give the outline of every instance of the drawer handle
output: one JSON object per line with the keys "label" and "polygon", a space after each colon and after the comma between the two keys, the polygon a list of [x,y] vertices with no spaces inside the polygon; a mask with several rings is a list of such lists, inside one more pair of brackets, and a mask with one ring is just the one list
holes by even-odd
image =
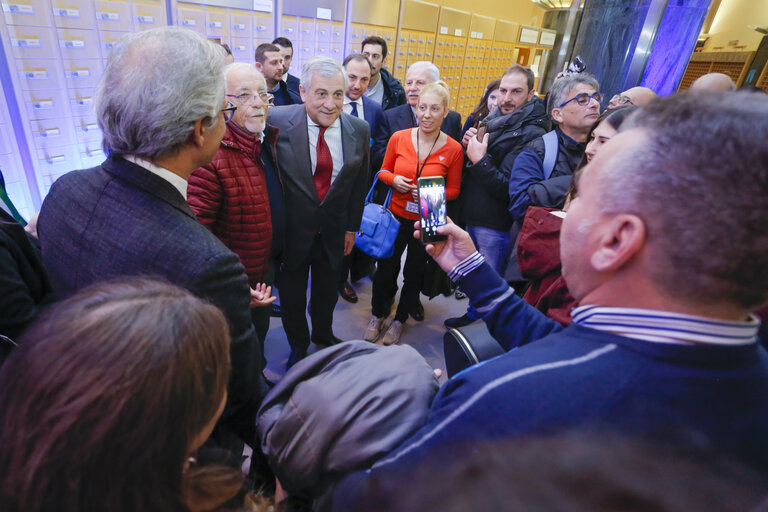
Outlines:
{"label": "drawer handle", "polygon": [[48,163],[49,164],[53,164],[65,162],[67,160],[65,155],[58,155],[56,156],[48,156],[44,161]]}
{"label": "drawer handle", "polygon": [[45,138],[50,137],[54,137],[60,135],[60,129],[56,128],[49,128],[51,129],[46,129],[40,130],[40,135]]}
{"label": "drawer handle", "polygon": [[34,14],[35,10],[34,6],[25,4],[7,4],[3,3],[3,10],[7,12],[27,14]]}
{"label": "drawer handle", "polygon": [[62,17],[73,18],[79,18],[81,15],[79,9],[57,8],[53,8],[54,15]]}
{"label": "drawer handle", "polygon": [[136,20],[140,23],[150,24],[154,23],[154,16],[148,15],[138,15],[137,17],[136,15]]}
{"label": "drawer handle", "polygon": [[97,12],[97,17],[103,20],[114,21],[118,21],[120,18],[120,14],[117,12]]}
{"label": "drawer handle", "polygon": [[53,108],[54,104],[53,100],[51,99],[45,99],[43,100],[37,100],[39,101],[33,103],[33,108],[38,109],[49,109]]}

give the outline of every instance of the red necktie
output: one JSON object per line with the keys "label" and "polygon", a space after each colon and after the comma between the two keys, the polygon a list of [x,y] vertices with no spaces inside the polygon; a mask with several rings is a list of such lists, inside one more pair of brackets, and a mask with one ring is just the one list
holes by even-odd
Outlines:
{"label": "red necktie", "polygon": [[333,163],[330,151],[324,139],[324,134],[327,127],[319,127],[319,132],[316,147],[317,152],[316,161],[316,167],[314,175],[314,181],[318,196],[322,202],[330,187],[333,169]]}

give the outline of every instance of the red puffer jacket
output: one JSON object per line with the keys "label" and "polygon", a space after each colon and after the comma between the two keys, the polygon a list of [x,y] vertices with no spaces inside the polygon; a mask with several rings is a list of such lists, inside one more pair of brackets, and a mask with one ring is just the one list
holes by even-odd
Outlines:
{"label": "red puffer jacket", "polygon": [[[245,268],[251,288],[263,280],[270,256],[272,239],[270,206],[264,169],[261,159],[261,144],[258,138],[247,133],[231,123],[227,123],[226,132],[221,142],[221,146],[211,163],[195,171],[188,180],[188,203],[200,222],[205,225],[231,250],[239,256]],[[275,143],[265,138],[264,144]]]}

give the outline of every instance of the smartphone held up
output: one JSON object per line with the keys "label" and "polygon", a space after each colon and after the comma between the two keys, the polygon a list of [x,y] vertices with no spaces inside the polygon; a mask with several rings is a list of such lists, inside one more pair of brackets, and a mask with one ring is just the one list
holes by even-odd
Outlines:
{"label": "smartphone held up", "polygon": [[421,238],[423,243],[429,243],[446,240],[447,236],[437,234],[437,227],[447,224],[445,192],[445,181],[443,177],[425,177],[418,179],[419,213]]}

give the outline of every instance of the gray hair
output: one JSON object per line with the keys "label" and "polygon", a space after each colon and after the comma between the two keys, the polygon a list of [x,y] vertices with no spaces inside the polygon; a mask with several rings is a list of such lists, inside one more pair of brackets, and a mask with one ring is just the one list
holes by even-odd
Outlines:
{"label": "gray hair", "polygon": [[230,73],[239,70],[244,70],[248,69],[256,72],[263,77],[263,74],[253,65],[249,63],[237,62],[225,65],[223,69],[223,74],[226,81]]}
{"label": "gray hair", "polygon": [[188,140],[196,121],[203,119],[207,128],[216,126],[224,97],[224,83],[222,69],[225,63],[225,50],[192,31],[176,27],[161,27],[126,35],[112,52],[95,94],[95,107],[98,123],[103,133],[104,151],[115,155],[130,154],[152,159],[175,153]]}
{"label": "gray hair", "polygon": [[417,61],[410,65],[407,71],[406,76],[412,71],[421,69],[425,69],[428,73],[430,77],[429,83],[437,82],[440,78],[440,72],[438,67],[434,63],[427,61]]}
{"label": "gray hair", "polygon": [[558,107],[563,103],[569,99],[568,97],[572,89],[579,84],[585,84],[590,86],[599,92],[599,85],[596,79],[591,74],[585,73],[580,73],[565,76],[555,81],[549,91],[549,97],[547,107],[547,113],[550,118],[552,117],[552,110]]}
{"label": "gray hair", "polygon": [[348,78],[346,72],[340,63],[333,59],[328,57],[319,56],[315,56],[302,64],[302,68],[300,82],[305,91],[309,91],[311,85],[312,79],[316,74],[328,78],[334,77],[340,75],[343,77],[345,92],[348,85]]}
{"label": "gray hair", "polygon": [[768,300],[768,148],[764,140],[768,127],[768,96],[731,93],[684,93],[656,100],[634,112],[621,127],[621,132],[633,129],[646,141],[621,151],[605,164],[606,171],[600,174],[601,208],[605,213],[632,213],[644,220],[653,261],[650,279],[671,296],[691,302],[718,304],[728,303],[752,310]]}

